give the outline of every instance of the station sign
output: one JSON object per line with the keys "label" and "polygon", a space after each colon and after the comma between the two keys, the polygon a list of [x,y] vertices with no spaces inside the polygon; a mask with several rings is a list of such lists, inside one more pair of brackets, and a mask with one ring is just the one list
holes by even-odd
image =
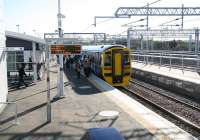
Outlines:
{"label": "station sign", "polygon": [[64,45],[52,45],[50,46],[51,52],[51,54],[63,54],[64,52]]}
{"label": "station sign", "polygon": [[81,46],[79,45],[64,45],[64,54],[80,54],[81,52]]}
{"label": "station sign", "polygon": [[51,54],[64,54],[68,55],[71,54],[75,54],[76,55],[81,53],[81,46],[79,45],[52,45],[50,46],[51,50]]}

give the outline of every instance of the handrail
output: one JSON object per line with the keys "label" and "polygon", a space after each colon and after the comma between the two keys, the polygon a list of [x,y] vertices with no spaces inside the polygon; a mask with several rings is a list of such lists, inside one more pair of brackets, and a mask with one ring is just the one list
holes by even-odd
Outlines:
{"label": "handrail", "polygon": [[178,56],[191,57],[196,57],[199,55],[192,54],[188,55],[190,54],[174,54],[176,53],[173,54],[160,52],[159,54],[159,52],[155,53],[150,53],[152,52],[148,53],[150,52],[133,52],[130,54],[142,54],[155,55],[162,54],[168,56],[168,55],[173,56]]}
{"label": "handrail", "polygon": [[[198,58],[187,58],[182,56],[178,57],[172,57],[163,55],[159,56],[161,55],[156,56],[152,55],[140,55],[138,56],[151,57],[158,58],[162,57],[163,58],[175,59],[179,59],[183,60],[181,59],[186,60],[194,60],[198,61],[199,60],[200,62],[200,59]],[[130,54],[132,56],[136,56],[134,54]],[[182,59],[182,57],[183,57],[183,58]]]}
{"label": "handrail", "polygon": [[172,54],[160,53],[156,53],[152,54],[148,52],[134,52],[130,54],[130,55],[133,61],[140,62],[147,64],[159,64],[161,66],[165,65],[166,67],[167,65],[171,68],[173,67],[177,68],[181,68],[183,70],[187,70],[199,72],[200,70],[200,55],[194,55],[176,54]]}

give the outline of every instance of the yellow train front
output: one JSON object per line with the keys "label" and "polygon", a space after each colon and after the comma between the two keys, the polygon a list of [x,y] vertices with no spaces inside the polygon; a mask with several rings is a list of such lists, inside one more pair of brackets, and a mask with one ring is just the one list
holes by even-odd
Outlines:
{"label": "yellow train front", "polygon": [[131,67],[130,56],[130,52],[128,48],[122,45],[100,45],[98,46],[82,46],[82,56],[86,56],[90,58],[91,60],[91,67],[93,72],[97,75],[103,78],[105,81],[113,86],[124,86],[128,85],[129,80],[131,75]]}

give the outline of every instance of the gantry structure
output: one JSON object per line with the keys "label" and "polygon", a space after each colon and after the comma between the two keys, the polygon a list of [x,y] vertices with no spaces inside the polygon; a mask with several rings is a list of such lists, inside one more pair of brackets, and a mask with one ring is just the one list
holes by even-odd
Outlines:
{"label": "gantry structure", "polygon": [[148,3],[147,6],[143,7],[120,7],[116,10],[115,15],[116,19],[117,18],[136,16],[147,16],[147,29],[148,31],[149,20],[149,16],[181,16],[182,21],[181,25],[183,29],[183,20],[184,16],[200,16],[200,7],[184,7],[182,4],[182,7],[149,7]]}

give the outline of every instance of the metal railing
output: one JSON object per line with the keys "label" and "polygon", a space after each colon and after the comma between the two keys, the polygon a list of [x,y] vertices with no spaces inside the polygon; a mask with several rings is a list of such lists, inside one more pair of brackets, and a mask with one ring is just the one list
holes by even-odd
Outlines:
{"label": "metal railing", "polygon": [[[14,116],[15,118],[15,124],[18,125],[19,124],[18,117],[18,110],[17,103],[15,102],[0,102],[0,104],[14,104],[15,106]],[[0,119],[0,123],[1,125],[1,121]]]}
{"label": "metal railing", "polygon": [[195,55],[191,53],[186,52],[184,53],[170,52],[172,53],[166,52],[141,52],[137,51],[139,52],[132,52],[131,55],[132,61],[141,63],[158,65],[161,66],[169,67],[170,69],[173,68],[180,69],[184,71],[185,70],[191,71],[200,72],[200,55]]}

